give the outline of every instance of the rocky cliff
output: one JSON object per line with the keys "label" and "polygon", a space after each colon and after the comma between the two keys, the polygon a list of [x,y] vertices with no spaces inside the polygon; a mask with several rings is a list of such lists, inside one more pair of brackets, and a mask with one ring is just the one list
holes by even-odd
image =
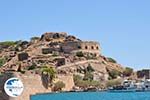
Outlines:
{"label": "rocky cliff", "polygon": [[[6,74],[4,73],[14,73],[18,75],[18,76],[23,82],[25,86],[25,89],[21,97],[18,98],[22,98],[20,99],[27,97],[27,98],[23,100],[28,100],[30,95],[32,95],[38,93],[42,93],[51,92],[51,86],[48,87],[50,88],[45,88],[42,84],[41,74],[42,75],[41,69],[45,68],[45,66],[48,68],[52,68],[56,70],[56,76],[53,82],[54,83],[61,81],[65,84],[64,91],[69,91],[73,89],[76,85],[74,82],[74,75],[78,75],[81,76],[84,81],[88,81],[89,77],[85,76],[91,75],[90,81],[99,82],[103,84],[110,78],[114,78],[110,76],[110,71],[115,71],[119,73],[118,77],[120,77],[123,72],[124,68],[114,60],[106,57],[101,54],[101,48],[99,43],[94,41],[82,41],[82,40],[68,34],[64,32],[46,32],[48,33],[44,33],[41,37],[33,37],[32,36],[31,41],[18,41],[12,42],[14,41],[2,42],[0,44],[0,73],[4,75]],[[4,92],[2,85],[1,87],[1,92]],[[4,81],[6,80],[2,80],[0,81]]]}

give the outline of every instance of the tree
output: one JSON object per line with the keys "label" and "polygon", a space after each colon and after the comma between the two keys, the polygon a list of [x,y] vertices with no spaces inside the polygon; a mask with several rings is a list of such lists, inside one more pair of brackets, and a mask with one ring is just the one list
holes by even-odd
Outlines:
{"label": "tree", "polygon": [[107,58],[108,62],[117,63],[117,61],[112,58],[109,57]]}
{"label": "tree", "polygon": [[42,74],[41,77],[43,86],[47,89],[48,89],[48,87],[52,86],[52,82],[55,77],[56,71],[55,72],[54,68],[50,67],[49,69],[47,66],[43,66],[42,70]]}
{"label": "tree", "polygon": [[46,66],[43,67],[46,67],[42,69],[42,74],[48,75],[50,78],[50,82],[53,82],[51,81],[55,78],[56,70],[55,72],[54,68],[50,67],[51,68],[47,68]]}
{"label": "tree", "polygon": [[62,81],[58,81],[58,82],[54,84],[53,91],[62,91],[62,87],[63,89],[65,87],[65,85]]}
{"label": "tree", "polygon": [[132,68],[126,67],[124,71],[123,70],[123,75],[128,77],[129,75],[130,77],[133,72],[133,69]]}
{"label": "tree", "polygon": [[87,71],[90,72],[91,72],[95,71],[91,65],[90,63],[87,67]]}

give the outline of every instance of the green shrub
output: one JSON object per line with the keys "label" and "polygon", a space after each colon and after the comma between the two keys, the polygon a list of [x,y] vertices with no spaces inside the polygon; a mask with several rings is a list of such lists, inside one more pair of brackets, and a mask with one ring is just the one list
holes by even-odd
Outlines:
{"label": "green shrub", "polygon": [[100,81],[91,81],[90,84],[91,86],[98,87],[102,87],[102,83],[101,85]]}
{"label": "green shrub", "polygon": [[75,85],[79,87],[85,88],[90,86],[90,81],[87,81],[82,80],[78,81]]}
{"label": "green shrub", "polygon": [[49,68],[45,66],[44,67],[43,69],[42,67],[42,74],[47,74],[50,78],[50,83],[55,77],[56,73],[55,69],[51,67]]}
{"label": "green shrub", "polygon": [[3,74],[4,73],[0,72],[0,76],[3,76]]}
{"label": "green shrub", "polygon": [[131,76],[133,72],[133,69],[128,67],[127,66],[123,72],[123,75],[126,76]]}
{"label": "green shrub", "polygon": [[25,71],[19,71],[23,74],[25,74]]}
{"label": "green shrub", "polygon": [[52,56],[55,57],[59,56],[59,53],[58,52],[54,52],[53,51]]}
{"label": "green shrub", "polygon": [[84,78],[82,78],[82,77],[78,75],[74,75],[73,77],[75,85],[82,88],[87,88],[91,86],[96,87],[101,87],[102,86],[100,82],[98,81],[94,81],[93,79],[93,75],[90,74],[92,73],[88,74],[86,76],[86,73]]}
{"label": "green shrub", "polygon": [[16,42],[12,41],[6,41],[4,42],[0,42],[0,45],[5,48],[7,48],[7,47],[16,45]]}
{"label": "green shrub", "polygon": [[121,81],[119,80],[110,80],[108,81],[107,81],[106,85],[107,87],[111,87],[119,85],[121,85]]}
{"label": "green shrub", "polygon": [[37,67],[34,65],[32,65],[28,67],[28,70],[33,70]]}
{"label": "green shrub", "polygon": [[77,72],[79,73],[83,73],[84,71],[85,70],[81,68],[77,68]]}
{"label": "green shrub", "polygon": [[83,87],[87,86],[87,82],[83,81],[83,78],[79,75],[74,75],[73,77],[75,85],[79,87]]}
{"label": "green shrub", "polygon": [[73,75],[73,79],[75,84],[79,82],[78,81],[82,80],[82,77],[79,75]]}
{"label": "green shrub", "polygon": [[87,67],[87,71],[90,72],[94,72],[95,71],[91,65],[90,63]]}
{"label": "green shrub", "polygon": [[94,54],[88,54],[85,56],[87,60],[93,59],[97,59],[96,55]]}
{"label": "green shrub", "polygon": [[40,37],[32,37],[31,40],[36,40],[40,39]]}
{"label": "green shrub", "polygon": [[65,85],[62,81],[58,81],[58,82],[54,84],[53,91],[62,91],[62,90],[65,86]]}
{"label": "green shrub", "polygon": [[108,58],[108,62],[117,63],[117,61],[112,58],[108,57],[107,60]]}
{"label": "green shrub", "polygon": [[0,58],[0,67],[2,67],[6,62],[6,60],[2,58]]}
{"label": "green shrub", "polygon": [[75,84],[76,86],[84,88],[87,88],[91,86],[96,87],[101,87],[102,86],[100,82],[99,81],[95,81],[91,80],[93,81],[87,80],[81,80],[83,79],[76,81]]}
{"label": "green shrub", "polygon": [[109,79],[115,79],[121,74],[119,72],[115,70],[112,70],[108,72],[109,74]]}
{"label": "green shrub", "polygon": [[84,57],[84,56],[83,52],[79,51],[81,52],[78,52],[77,51],[76,56],[80,57]]}
{"label": "green shrub", "polygon": [[93,75],[91,72],[86,72],[83,79],[84,80],[92,81],[94,76]]}

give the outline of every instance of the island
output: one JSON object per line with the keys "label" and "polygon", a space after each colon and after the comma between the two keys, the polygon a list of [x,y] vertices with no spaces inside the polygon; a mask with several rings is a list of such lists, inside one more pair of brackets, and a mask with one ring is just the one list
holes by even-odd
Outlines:
{"label": "island", "polygon": [[[51,93],[63,92],[94,91],[104,91],[111,87],[120,85],[125,79],[133,80],[137,80],[139,77],[143,78],[145,73],[144,71],[138,71],[138,75],[132,68],[124,66],[120,64],[113,58],[104,56],[101,51],[102,51],[101,44],[95,41],[84,41],[80,39],[65,32],[47,32],[38,37],[32,37],[29,42],[24,40],[14,41],[8,41],[0,42],[0,97],[3,100],[30,100],[30,96],[38,94]],[[12,98],[7,95],[4,90],[4,84],[8,78],[12,77],[17,77],[23,82],[24,88],[22,95],[16,98]]]}

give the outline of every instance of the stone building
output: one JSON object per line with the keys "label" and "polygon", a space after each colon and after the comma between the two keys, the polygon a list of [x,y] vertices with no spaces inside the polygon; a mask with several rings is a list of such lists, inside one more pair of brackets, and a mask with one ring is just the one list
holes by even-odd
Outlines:
{"label": "stone building", "polygon": [[63,52],[68,53],[75,53],[80,51],[84,53],[88,53],[95,54],[97,56],[101,55],[100,54],[100,44],[98,42],[90,41],[78,41],[72,42],[74,41],[69,41],[71,42],[68,42],[61,44],[61,48]]}
{"label": "stone building", "polygon": [[66,64],[66,59],[64,58],[57,58],[53,60],[56,62],[56,66],[58,67]]}
{"label": "stone building", "polygon": [[27,60],[29,56],[28,53],[24,52],[20,53],[18,55],[18,60],[20,61]]}
{"label": "stone building", "polygon": [[145,70],[137,71],[137,77],[140,78],[150,79],[150,69],[143,69]]}
{"label": "stone building", "polygon": [[42,53],[45,54],[49,54],[53,52],[55,50],[52,48],[42,48]]}
{"label": "stone building", "polygon": [[46,41],[48,41],[46,42],[50,44],[46,47],[42,48],[42,53],[45,54],[49,54],[53,52],[53,51],[62,52],[67,54],[67,53],[69,54],[70,53],[83,52],[84,54],[88,53],[89,54],[93,54],[95,56],[99,56],[100,54],[100,44],[98,42],[92,41],[82,41],[73,36],[68,36],[67,33],[63,32],[58,32],[60,33],[54,32],[48,32],[50,33],[46,33],[41,36],[41,40]]}

